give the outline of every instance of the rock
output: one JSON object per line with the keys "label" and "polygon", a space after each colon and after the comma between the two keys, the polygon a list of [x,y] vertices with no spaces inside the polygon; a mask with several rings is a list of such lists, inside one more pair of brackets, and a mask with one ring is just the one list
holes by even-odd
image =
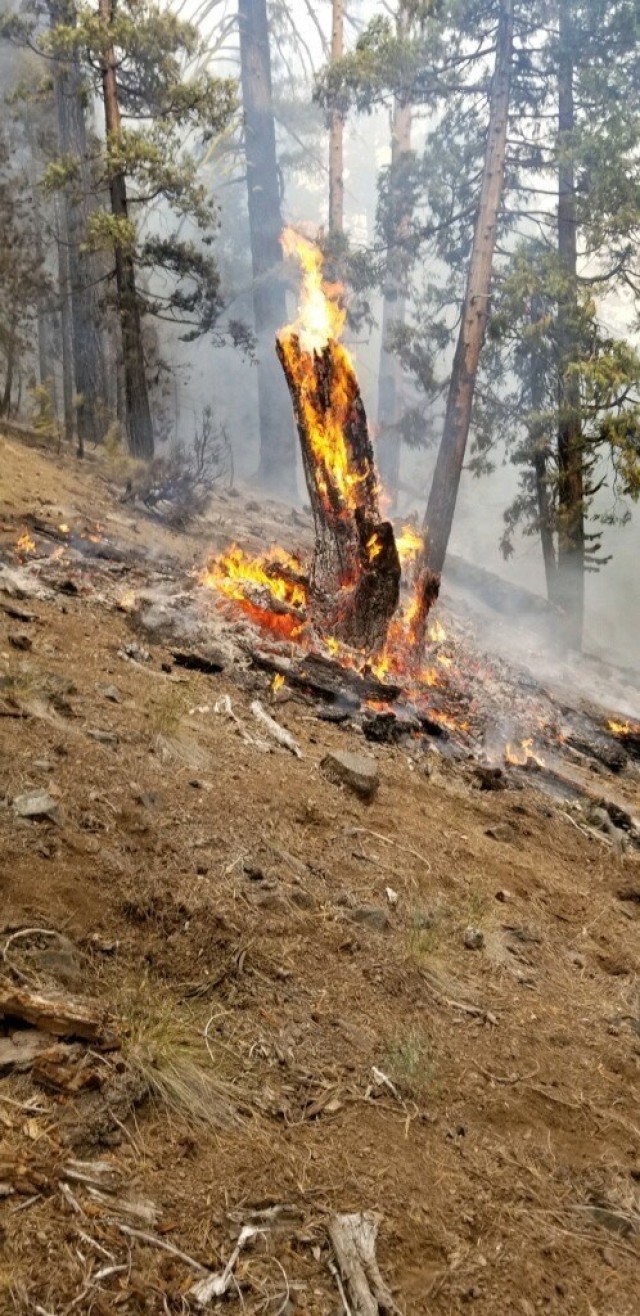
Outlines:
{"label": "rock", "polygon": [[32,639],[27,634],[14,632],[8,634],[8,640],[10,645],[14,648],[21,651],[28,651],[32,649],[33,645]]}
{"label": "rock", "polygon": [[508,784],[503,769],[498,766],[491,766],[479,764],[474,769],[474,774],[478,780],[481,790],[490,791],[497,791],[506,790]]}
{"label": "rock", "polygon": [[113,684],[99,687],[99,691],[106,700],[118,704],[122,703],[122,696],[117,686]]}
{"label": "rock", "polygon": [[586,965],[586,960],[585,956],[577,952],[571,952],[569,955],[570,962],[577,968],[584,969]]}
{"label": "rock", "polygon": [[605,809],[601,807],[595,806],[588,812],[588,820],[593,826],[602,830],[606,829],[610,821],[609,815]]}
{"label": "rock", "polygon": [[498,890],[495,894],[495,899],[501,903],[506,903],[513,898],[512,894],[507,888],[503,888]]}
{"label": "rock", "polygon": [[485,940],[483,932],[479,929],[469,925],[465,931],[464,936],[464,945],[467,950],[479,950],[483,948],[485,944]]}
{"label": "rock", "polygon": [[374,930],[381,933],[388,931],[391,927],[391,923],[386,911],[375,906],[364,906],[353,910],[350,917],[353,922],[369,927]]}
{"label": "rock", "polygon": [[391,887],[388,886],[385,888],[385,892],[389,905],[393,907],[397,906],[399,898],[398,893]]}
{"label": "rock", "polygon": [[151,656],[148,650],[147,650],[135,642],[128,642],[121,647],[118,651],[118,656],[124,659],[140,663],[145,663],[150,661]]}
{"label": "rock", "polygon": [[59,822],[59,811],[56,802],[46,790],[37,790],[14,797],[13,806],[16,816],[32,821],[44,821]]}
{"label": "rock", "polygon": [[509,823],[500,823],[485,830],[485,835],[490,838],[500,842],[511,842],[514,838],[514,831]]}
{"label": "rock", "polygon": [[352,753],[348,751],[336,751],[326,755],[320,766],[328,780],[335,784],[346,785],[362,798],[369,800],[375,796],[379,786],[379,775],[375,759],[368,755]]}
{"label": "rock", "polygon": [[87,731],[87,736],[98,743],[107,745],[116,746],[119,742],[119,738],[116,732],[102,729],[92,729]]}

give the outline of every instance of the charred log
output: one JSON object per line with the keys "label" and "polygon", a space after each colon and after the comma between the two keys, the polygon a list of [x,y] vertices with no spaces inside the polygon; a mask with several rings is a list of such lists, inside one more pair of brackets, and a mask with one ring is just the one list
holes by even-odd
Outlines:
{"label": "charred log", "polygon": [[391,523],[381,520],[373,450],[358,382],[347,352],[331,339],[321,353],[306,351],[295,332],[280,336],[276,347],[290,391],[301,445],[304,471],[315,524],[315,552],[311,580],[311,600],[314,618],[321,629],[368,653],[383,647],[389,624],[399,600],[400,564]]}

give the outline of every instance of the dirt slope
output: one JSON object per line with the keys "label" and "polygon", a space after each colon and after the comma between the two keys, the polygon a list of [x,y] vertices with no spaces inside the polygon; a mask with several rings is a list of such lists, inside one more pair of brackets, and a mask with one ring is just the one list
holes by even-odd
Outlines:
{"label": "dirt slope", "polygon": [[[135,636],[107,590],[87,573],[80,591],[1,603],[35,617],[0,616],[0,895],[5,977],[96,996],[114,1012],[123,1037],[118,1052],[65,1051],[58,1083],[45,1073],[0,1073],[0,1313],[178,1312],[197,1309],[187,1293],[199,1274],[161,1242],[208,1268],[224,1270],[242,1224],[272,1205],[288,1208],[242,1251],[224,1308],[233,1311],[330,1315],[343,1311],[326,1232],[332,1212],[379,1211],[378,1261],[401,1312],[438,1316],[461,1312],[630,1316],[637,1311],[640,1169],[638,1094],[640,865],[581,833],[563,809],[530,790],[482,791],[470,767],[378,746],[380,788],[372,804],[327,781],[318,765],[329,750],[364,748],[354,735],[319,720],[304,698],[287,696],[270,709],[301,745],[302,755],[259,753],[213,705],[224,693],[252,731],[251,700],[270,700],[267,677],[233,668],[213,677],[181,671],[159,644],[142,664],[120,655]],[[234,539],[240,515],[261,524],[244,499],[219,499],[210,533],[180,537],[117,505],[97,462],[80,468],[0,439],[0,539],[5,558],[28,513],[101,521],[123,543],[188,564],[205,560],[207,543]],[[116,1196],[66,1178],[70,1159],[107,1164],[120,1185]],[[16,815],[14,798],[47,787],[58,810],[57,822],[32,822]],[[33,935],[6,942],[22,928],[57,930],[64,939]],[[484,934],[480,949],[465,948],[469,926]],[[73,1076],[91,1071],[89,1087],[68,1091]]]}

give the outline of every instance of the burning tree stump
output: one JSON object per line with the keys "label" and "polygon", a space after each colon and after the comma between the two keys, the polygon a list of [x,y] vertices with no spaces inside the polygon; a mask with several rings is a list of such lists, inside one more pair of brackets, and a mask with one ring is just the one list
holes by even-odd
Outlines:
{"label": "burning tree stump", "polygon": [[373,653],[384,645],[390,620],[398,605],[401,568],[391,523],[381,520],[374,455],[359,387],[349,355],[333,336],[318,344],[306,342],[297,325],[279,335],[277,349],[291,394],[301,445],[305,475],[315,524],[315,552],[311,578],[311,600],[314,618],[322,630],[357,648]]}

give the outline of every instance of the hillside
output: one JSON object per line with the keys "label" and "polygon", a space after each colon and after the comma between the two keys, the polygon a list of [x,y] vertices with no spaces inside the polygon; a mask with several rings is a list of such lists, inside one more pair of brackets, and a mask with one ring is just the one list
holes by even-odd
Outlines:
{"label": "hillside", "polygon": [[[191,605],[194,568],[236,537],[251,547],[309,531],[303,517],[244,493],[216,495],[207,523],[179,533],[119,499],[119,485],[96,457],[82,465],[0,438],[0,869],[2,965],[0,1001],[20,991],[88,998],[110,1016],[86,1039],[70,1026],[44,1038],[5,1009],[0,1025],[0,1313],[161,1313],[199,1310],[192,1286],[228,1265],[243,1225],[252,1227],[210,1310],[316,1316],[359,1310],[338,1280],[329,1227],[335,1214],[379,1212],[377,1263],[401,1313],[628,1316],[636,1312],[640,1209],[638,939],[640,912],[640,851],[590,827],[585,813],[507,773],[495,791],[469,760],[410,744],[367,744],[351,725],[320,718],[314,698],[237,659],[231,627],[210,673],[187,668],[163,619],[143,630],[131,599],[147,589],[161,612],[172,595]],[[344,751],[373,756],[380,783],[371,801],[331,779],[321,761]],[[19,553],[15,544],[34,520],[65,528],[57,558]],[[256,699],[297,742],[301,757],[265,737],[250,706]],[[112,547],[104,557],[82,554],[92,535]],[[198,591],[198,608],[215,612],[215,594]],[[628,805],[638,800],[636,776],[625,787]]]}

